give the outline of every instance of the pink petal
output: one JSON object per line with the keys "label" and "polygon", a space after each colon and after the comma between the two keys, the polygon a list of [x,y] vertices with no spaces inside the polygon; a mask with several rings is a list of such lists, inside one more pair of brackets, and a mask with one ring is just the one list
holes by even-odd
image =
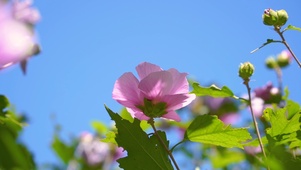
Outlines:
{"label": "pink petal", "polygon": [[144,113],[137,109],[127,108],[126,108],[128,112],[132,115],[132,117],[136,118],[140,120],[148,120],[151,119],[144,114]]}
{"label": "pink petal", "polygon": [[144,62],[140,64],[136,67],[136,70],[139,76],[140,80],[144,79],[147,76],[151,73],[161,71],[163,70],[158,66],[147,62]]}
{"label": "pink petal", "polygon": [[187,73],[180,73],[175,69],[172,68],[172,69],[167,70],[172,74],[173,80],[173,86],[170,92],[170,94],[175,94],[188,93],[189,91],[189,84],[186,77],[187,75]]}
{"label": "pink petal", "polygon": [[178,122],[181,120],[181,119],[178,114],[174,111],[171,111],[166,114],[162,116],[164,118],[174,120]]}
{"label": "pink petal", "polygon": [[115,83],[114,88],[112,94],[113,99],[117,100],[118,102],[126,107],[130,107],[131,108],[142,103],[143,101],[144,100],[140,100],[140,96],[138,86],[139,81],[138,80],[132,73],[128,72],[126,73],[124,73]]}
{"label": "pink petal", "polygon": [[160,99],[162,95],[163,96],[169,93],[172,86],[173,80],[172,82],[172,77],[170,73],[166,71],[162,71],[158,72],[154,72],[148,75],[148,76],[141,80],[138,86],[138,87],[147,97],[147,98],[152,100],[155,99]]}
{"label": "pink petal", "polygon": [[189,104],[196,98],[195,94],[178,94],[174,95],[167,95],[162,98],[162,101],[166,102],[168,107],[167,110],[169,111],[173,110],[177,110],[188,105]]}
{"label": "pink petal", "polygon": [[2,19],[4,20],[0,20],[0,38],[1,36],[0,43],[0,68],[14,63],[19,62],[25,59],[29,56],[32,55],[32,51],[34,47],[35,43],[32,33],[32,31],[27,26],[22,23],[12,19]]}

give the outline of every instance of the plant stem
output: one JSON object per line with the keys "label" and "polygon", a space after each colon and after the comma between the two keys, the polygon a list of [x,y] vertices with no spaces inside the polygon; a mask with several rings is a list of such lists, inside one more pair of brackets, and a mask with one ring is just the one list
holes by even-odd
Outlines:
{"label": "plant stem", "polygon": [[251,93],[251,89],[249,85],[249,79],[245,79],[243,84],[245,84],[247,88],[248,94],[249,104],[250,108],[253,121],[255,128],[255,129],[258,139],[260,146],[261,149],[265,159],[267,158],[264,148],[261,138],[260,132],[259,131],[258,124],[255,117],[252,106]]}
{"label": "plant stem", "polygon": [[281,93],[282,95],[282,72],[280,67],[278,65],[277,67],[276,65],[275,70],[277,77],[279,90]]}
{"label": "plant stem", "polygon": [[154,125],[154,120],[152,119],[151,118],[148,122],[152,127],[156,136],[160,142],[161,143],[168,154],[177,170],[181,170],[180,169],[177,164],[172,154],[172,153],[165,144],[163,140],[157,132],[157,130]]}
{"label": "plant stem", "polygon": [[292,55],[299,66],[301,69],[301,64],[297,57],[295,55],[286,41],[283,35],[283,32],[280,31],[280,28],[275,26],[274,29],[279,35],[281,37],[282,41],[282,42],[287,48],[291,54]]}
{"label": "plant stem", "polygon": [[176,147],[186,141],[184,140],[183,140],[179,142],[170,149],[170,152],[172,152]]}

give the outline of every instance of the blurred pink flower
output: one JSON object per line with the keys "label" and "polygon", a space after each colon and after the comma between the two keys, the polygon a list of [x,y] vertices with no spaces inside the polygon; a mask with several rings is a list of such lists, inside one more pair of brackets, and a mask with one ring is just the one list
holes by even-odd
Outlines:
{"label": "blurred pink flower", "polygon": [[88,132],[83,132],[80,136],[80,140],[76,150],[77,155],[84,159],[86,163],[90,166],[102,165],[103,168],[106,169],[111,166],[113,162],[120,158],[123,154],[123,148],[115,146],[114,144],[102,142],[100,138]]}
{"label": "blurred pink flower", "polygon": [[246,152],[247,153],[251,155],[255,155],[261,152],[261,150],[260,146],[252,147],[254,146],[245,146],[244,149]]}
{"label": "blurred pink flower", "polygon": [[262,98],[256,97],[252,99],[252,106],[253,112],[256,117],[261,117],[263,114],[264,109],[271,107],[271,104],[265,104],[264,100]]}
{"label": "blurred pink flower", "polygon": [[[139,80],[130,72],[124,73],[115,83],[113,91],[113,99],[118,100],[116,101],[125,106],[132,116],[141,120],[148,120],[155,117],[161,117],[177,121],[180,121],[180,118],[175,111],[176,110],[186,106],[194,100],[196,96],[193,94],[189,94],[189,85],[186,77],[187,73],[180,73],[175,69],[170,69],[166,71],[162,69],[158,66],[150,63],[145,62],[140,64],[136,67],[139,76]],[[160,114],[156,113],[159,112]]]}
{"label": "blurred pink flower", "polygon": [[32,6],[32,0],[22,0],[24,1],[17,0],[13,0],[12,11],[14,18],[20,21],[22,21],[26,23],[31,24],[33,25],[39,21],[41,17],[39,11],[31,6]]}
{"label": "blurred pink flower", "polygon": [[264,107],[265,109],[264,100],[258,97],[256,97],[252,99],[252,106],[253,112],[256,117],[261,117],[263,113]]}
{"label": "blurred pink flower", "polygon": [[108,143],[101,142],[99,138],[94,137],[91,133],[88,132],[84,132],[80,137],[80,142],[77,148],[77,153],[83,157],[86,162],[90,165],[95,165],[105,161],[109,156],[110,154],[110,147]]}
{"label": "blurred pink flower", "polygon": [[268,82],[265,86],[257,88],[254,91],[254,98],[261,98],[263,100],[264,104],[279,103],[281,101],[281,97],[282,95],[280,89],[276,87],[275,88],[271,82]]}
{"label": "blurred pink flower", "polygon": [[36,39],[34,31],[33,25],[39,20],[40,16],[37,10],[30,7],[32,2],[29,0],[22,1],[16,0],[12,4],[1,1],[0,4],[0,66],[0,70],[8,67],[12,65],[17,63],[21,63],[22,72],[26,73],[26,67],[27,59],[35,54],[39,53],[39,46]]}
{"label": "blurred pink flower", "polygon": [[32,55],[34,49],[36,44],[31,31],[24,25],[12,19],[9,19],[5,20],[1,20],[0,23],[0,69],[3,68],[7,67],[13,64],[21,61]]}
{"label": "blurred pink flower", "polygon": [[224,114],[219,117],[221,121],[222,120],[225,124],[234,124],[238,122],[241,116],[239,115],[241,114],[235,113],[226,113]]}
{"label": "blurred pink flower", "polygon": [[270,99],[271,95],[271,93],[270,92],[273,87],[273,86],[272,82],[268,82],[265,86],[258,88],[254,89],[255,97],[258,97],[264,100],[265,101]]}
{"label": "blurred pink flower", "polygon": [[279,55],[282,57],[287,59],[287,61],[288,59],[290,63],[293,58],[292,54],[287,50],[283,50]]}

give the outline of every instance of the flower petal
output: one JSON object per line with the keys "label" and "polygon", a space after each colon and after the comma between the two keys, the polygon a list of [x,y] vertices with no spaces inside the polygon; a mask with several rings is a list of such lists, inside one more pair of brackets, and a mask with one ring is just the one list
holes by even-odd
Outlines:
{"label": "flower petal", "polygon": [[141,80],[138,86],[139,89],[145,94],[148,99],[152,100],[156,99],[160,100],[161,97],[165,95],[168,95],[172,86],[172,82],[173,83],[171,74],[167,71],[162,71],[158,72],[154,72],[148,75],[148,76]]}
{"label": "flower petal", "polygon": [[186,77],[187,75],[187,73],[180,73],[175,69],[171,68],[173,69],[169,69],[168,72],[170,72],[172,74],[173,80],[173,87],[171,89],[170,94],[175,94],[188,93],[189,91],[189,84]]}
{"label": "flower petal", "polygon": [[144,100],[140,100],[140,96],[138,86],[139,82],[138,80],[132,73],[128,72],[126,73],[125,73],[115,82],[114,87],[112,94],[113,99],[117,100],[118,102],[126,107],[130,107],[131,108],[142,103],[143,101]]}
{"label": "flower petal", "polygon": [[140,64],[136,67],[136,70],[139,76],[140,80],[144,79],[147,76],[151,73],[159,71],[163,71],[161,70],[163,69],[158,66],[147,62],[144,62]]}
{"label": "flower petal", "polygon": [[177,121],[178,123],[181,119],[178,114],[174,111],[171,111],[166,114],[162,116],[164,118]]}
{"label": "flower petal", "polygon": [[174,95],[167,95],[162,98],[162,101],[166,102],[168,107],[167,109],[168,111],[175,110],[179,109],[186,106],[192,102],[196,97],[195,94],[178,94]]}
{"label": "flower petal", "polygon": [[148,120],[151,119],[144,114],[144,113],[137,109],[130,108],[126,108],[128,112],[132,115],[133,118],[136,118],[140,120]]}

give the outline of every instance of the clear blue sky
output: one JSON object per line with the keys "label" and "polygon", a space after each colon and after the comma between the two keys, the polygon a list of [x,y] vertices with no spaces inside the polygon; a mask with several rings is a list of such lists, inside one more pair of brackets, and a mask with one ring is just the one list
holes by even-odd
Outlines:
{"label": "clear blue sky", "polygon": [[[286,9],[290,17],[288,23],[301,27],[300,8],[298,0],[284,1],[249,1],[245,0],[237,1],[202,1],[198,0],[186,1],[171,0],[161,1],[109,1],[91,0],[87,1],[55,0],[35,1],[34,6],[40,10],[42,19],[37,28],[42,46],[42,53],[29,62],[27,75],[23,76],[18,66],[11,68],[0,73],[0,93],[6,95],[16,107],[17,111],[26,113],[30,121],[23,134],[21,140],[27,144],[30,150],[34,152],[36,161],[40,163],[57,161],[54,154],[49,148],[54,130],[50,115],[55,114],[57,122],[62,125],[64,138],[68,139],[71,134],[77,135],[83,131],[91,131],[90,122],[94,120],[99,120],[109,124],[110,120],[104,108],[104,104],[108,105],[111,109],[117,112],[123,107],[111,98],[112,89],[116,79],[126,71],[135,71],[135,66],[142,62],[146,61],[159,65],[165,69],[174,67],[182,72],[186,72],[204,85],[213,82],[230,87],[238,95],[245,94],[245,88],[237,75],[238,67],[241,62],[250,61],[255,65],[256,70],[251,83],[252,87],[263,86],[269,79],[277,86],[275,73],[266,69],[264,65],[265,59],[270,55],[275,55],[281,52],[285,47],[280,44],[272,44],[251,55],[251,51],[265,42],[267,38],[279,39],[272,29],[262,24],[261,16],[265,8]],[[301,70],[294,61],[292,65],[284,70],[284,85],[289,87],[291,92],[290,97],[295,100],[301,102],[300,77]],[[287,40],[296,54],[301,59],[301,32],[290,31],[285,33]]]}

